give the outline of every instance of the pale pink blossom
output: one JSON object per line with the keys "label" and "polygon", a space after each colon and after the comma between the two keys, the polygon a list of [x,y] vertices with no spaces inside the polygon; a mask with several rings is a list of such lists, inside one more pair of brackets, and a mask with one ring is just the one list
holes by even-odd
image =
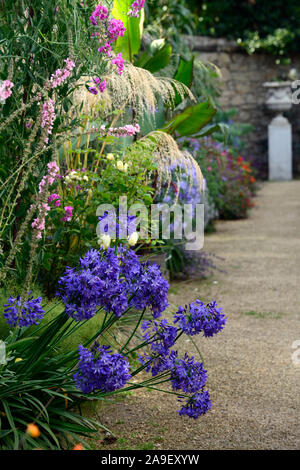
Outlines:
{"label": "pale pink blossom", "polygon": [[4,80],[0,85],[0,102],[3,101],[4,101],[9,97],[11,96],[12,92],[12,90],[11,90],[14,85],[10,80]]}

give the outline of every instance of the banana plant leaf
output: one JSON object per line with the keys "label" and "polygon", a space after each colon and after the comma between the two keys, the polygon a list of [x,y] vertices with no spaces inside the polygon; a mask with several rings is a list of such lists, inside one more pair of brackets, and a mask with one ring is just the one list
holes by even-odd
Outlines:
{"label": "banana plant leaf", "polygon": [[120,36],[117,40],[115,46],[115,52],[117,53],[121,52],[124,59],[133,62],[134,55],[138,53],[140,49],[140,44],[143,30],[144,14],[144,9],[141,10],[138,18],[129,16],[128,17],[127,13],[130,9],[132,2],[131,0],[114,0],[113,4],[112,15],[115,19],[118,19],[122,21],[126,29],[124,36]]}
{"label": "banana plant leaf", "polygon": [[205,126],[211,121],[217,110],[211,104],[207,102],[203,102],[195,105],[187,107],[182,113],[178,114],[163,126],[162,130],[167,133],[172,134],[176,131],[179,135],[183,136],[187,136],[197,134]]}
{"label": "banana plant leaf", "polygon": [[172,52],[172,47],[168,44],[163,47],[155,52],[152,56],[146,53],[143,54],[137,62],[136,65],[145,69],[153,73],[154,73],[166,67],[169,63]]}

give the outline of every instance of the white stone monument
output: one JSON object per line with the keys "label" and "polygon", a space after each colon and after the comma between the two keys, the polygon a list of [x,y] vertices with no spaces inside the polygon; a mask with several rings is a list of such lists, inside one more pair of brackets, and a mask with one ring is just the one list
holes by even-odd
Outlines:
{"label": "white stone monument", "polygon": [[276,115],[272,120],[268,127],[269,169],[269,180],[292,180],[292,130],[291,125],[287,119],[281,114],[285,111],[288,111],[292,107],[291,86],[291,82],[267,82],[263,85],[268,89],[268,95],[266,103],[268,109],[276,113]]}

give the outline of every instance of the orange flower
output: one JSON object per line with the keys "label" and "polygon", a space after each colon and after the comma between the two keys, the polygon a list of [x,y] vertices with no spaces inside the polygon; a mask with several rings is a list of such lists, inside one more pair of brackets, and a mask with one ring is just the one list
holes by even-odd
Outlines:
{"label": "orange flower", "polygon": [[72,450],[83,450],[83,446],[80,442],[79,444],[76,444],[73,448]]}
{"label": "orange flower", "polygon": [[36,438],[40,436],[40,431],[37,425],[33,423],[29,423],[31,424],[28,424],[26,431],[31,437]]}
{"label": "orange flower", "polygon": [[240,164],[243,162],[243,157],[241,156],[240,155],[237,159],[237,163]]}
{"label": "orange flower", "polygon": [[252,184],[256,182],[256,181],[255,177],[251,176],[250,177],[249,181],[250,179],[250,183],[252,183]]}

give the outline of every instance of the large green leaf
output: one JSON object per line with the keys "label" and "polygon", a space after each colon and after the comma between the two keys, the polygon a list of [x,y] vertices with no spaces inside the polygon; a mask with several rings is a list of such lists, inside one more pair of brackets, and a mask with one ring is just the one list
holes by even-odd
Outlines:
{"label": "large green leaf", "polygon": [[209,123],[216,112],[216,110],[209,102],[205,102],[192,106],[188,107],[181,113],[176,115],[175,117],[165,124],[162,130],[170,134],[172,134],[176,131],[182,136],[192,135],[198,133],[203,127]]}
{"label": "large green leaf", "polygon": [[223,137],[225,142],[228,140],[229,134],[229,128],[228,124],[224,123],[220,123],[216,124],[211,124],[206,126],[197,134],[193,137],[200,138],[210,135],[216,132],[221,133]]}
{"label": "large green leaf", "polygon": [[190,88],[192,84],[193,78],[193,72],[194,56],[192,56],[192,58],[188,61],[181,57],[178,66],[176,73],[175,71],[174,79],[184,84]]}
{"label": "large green leaf", "polygon": [[162,69],[168,65],[171,57],[172,49],[171,45],[167,44],[162,48],[157,51],[153,56],[148,55],[148,60],[144,61],[142,67],[152,73],[156,72]]}
{"label": "large green leaf", "polygon": [[[194,57],[193,55],[192,58],[188,61],[181,57],[179,62],[178,67],[173,78],[190,88],[192,84],[193,80]],[[175,107],[179,105],[182,101],[183,99],[181,95],[179,94],[177,90],[175,90],[175,96],[174,103]]]}
{"label": "large green leaf", "polygon": [[115,19],[120,19],[123,23],[126,29],[123,38],[121,35],[117,40],[115,46],[115,52],[117,53],[121,52],[124,59],[132,62],[134,55],[138,53],[140,49],[140,43],[143,29],[144,15],[144,9],[141,10],[138,18],[129,16],[127,14],[133,1],[129,0],[114,0],[113,4],[112,15]]}

